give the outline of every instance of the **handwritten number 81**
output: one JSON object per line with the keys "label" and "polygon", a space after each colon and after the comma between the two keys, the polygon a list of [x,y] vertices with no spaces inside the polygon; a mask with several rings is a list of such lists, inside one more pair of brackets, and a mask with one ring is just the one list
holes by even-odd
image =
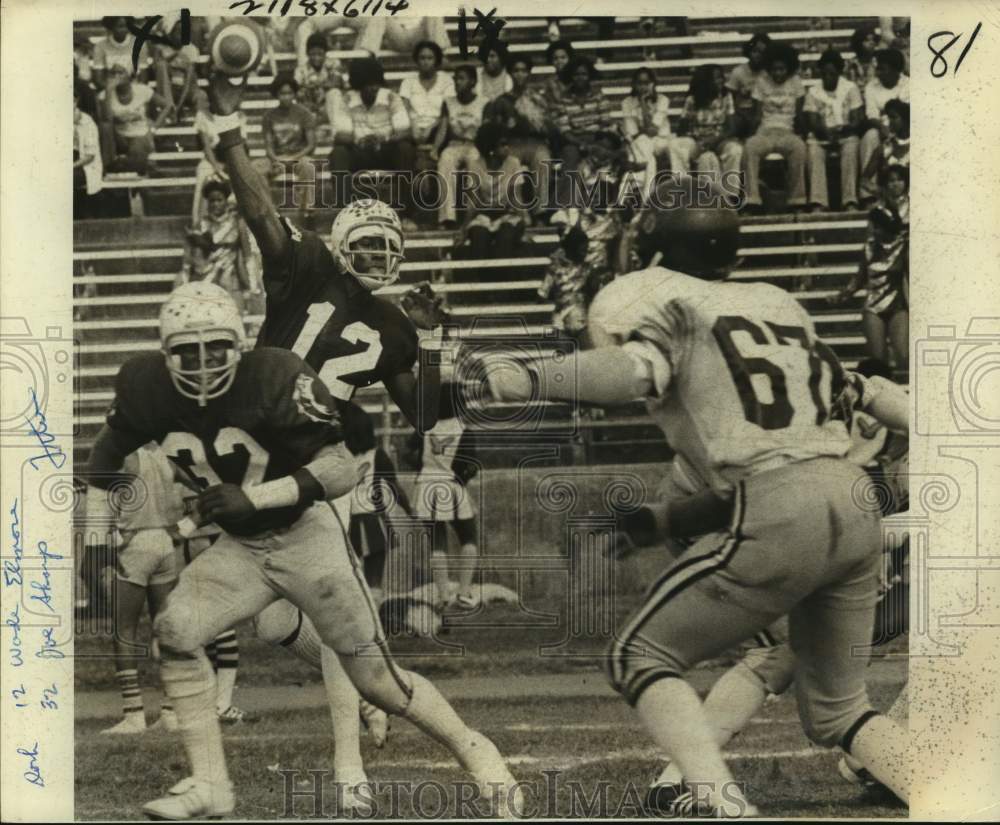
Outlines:
{"label": "handwritten number 81", "polygon": [[[956,35],[950,31],[940,31],[929,36],[927,43],[928,48],[934,56],[930,66],[931,75],[935,78],[940,78],[946,75],[949,68],[945,53],[962,37],[962,33]],[[982,26],[980,21],[976,26],[969,40],[961,52],[955,65],[954,73],[956,74],[977,36]],[[935,48],[934,41],[943,37],[951,37],[941,49]]]}

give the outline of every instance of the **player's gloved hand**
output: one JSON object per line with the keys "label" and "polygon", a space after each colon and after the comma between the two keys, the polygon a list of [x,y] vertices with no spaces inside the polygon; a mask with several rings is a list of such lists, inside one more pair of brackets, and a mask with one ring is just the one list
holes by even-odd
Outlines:
{"label": "player's gloved hand", "polygon": [[257,512],[256,508],[242,488],[236,484],[224,483],[207,488],[198,496],[198,511],[204,522],[219,521],[237,522],[245,520]]}
{"label": "player's gloved hand", "polygon": [[444,323],[447,318],[447,312],[443,297],[434,293],[428,281],[423,281],[416,284],[400,297],[401,306],[415,326],[422,329],[430,330]]}
{"label": "player's gloved hand", "polygon": [[208,98],[212,114],[222,116],[233,114],[239,110],[245,81],[239,85],[234,85],[229,76],[219,72],[213,72],[208,83]]}

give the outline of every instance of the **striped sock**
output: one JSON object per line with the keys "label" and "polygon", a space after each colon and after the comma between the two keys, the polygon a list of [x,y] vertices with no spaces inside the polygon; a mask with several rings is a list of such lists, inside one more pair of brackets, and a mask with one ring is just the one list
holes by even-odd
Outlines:
{"label": "striped sock", "polygon": [[132,713],[143,713],[142,697],[139,685],[137,669],[126,669],[115,672],[123,700],[123,710],[126,715]]}
{"label": "striped sock", "polygon": [[216,670],[217,692],[217,710],[221,712],[227,710],[232,704],[232,697],[235,686],[239,657],[239,648],[236,634],[234,630],[228,630],[216,637],[213,644],[216,651],[214,665]]}

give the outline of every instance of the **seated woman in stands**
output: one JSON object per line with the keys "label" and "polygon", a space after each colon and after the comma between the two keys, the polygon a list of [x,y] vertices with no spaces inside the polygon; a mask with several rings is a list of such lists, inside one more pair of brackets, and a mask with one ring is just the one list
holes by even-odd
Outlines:
{"label": "seated woman in stands", "polygon": [[897,371],[905,371],[908,367],[909,243],[909,168],[904,166],[892,166],[887,168],[881,178],[883,196],[878,205],[871,210],[866,241],[858,272],[833,300],[836,305],[847,302],[862,283],[866,283],[867,291],[862,320],[869,355],[887,365],[892,363]]}
{"label": "seated woman in stands", "polygon": [[307,50],[307,59],[305,63],[297,66],[294,73],[294,79],[299,85],[298,101],[313,113],[318,129],[326,129],[329,124],[327,102],[331,90],[342,88],[342,65],[336,56],[327,52],[327,39],[325,34],[315,33],[308,38],[306,46]]}
{"label": "seated woman in stands", "polygon": [[891,166],[910,166],[910,105],[894,97],[885,104],[884,111],[888,124],[888,137],[881,144],[880,151],[872,155],[867,166],[862,172],[863,176],[877,177],[885,175]]}
{"label": "seated woman in stands", "polygon": [[657,91],[655,76],[651,69],[640,67],[633,73],[631,93],[622,102],[624,134],[630,142],[632,153],[637,164],[645,167],[646,186],[651,190],[659,167],[659,162],[664,158],[668,159],[671,173],[683,173],[688,171],[687,155],[679,150],[683,144],[678,144],[672,133],[669,118],[669,99]]}
{"label": "seated woman in stands", "polygon": [[573,44],[566,40],[557,40],[550,43],[546,50],[546,63],[554,68],[554,74],[550,76],[544,85],[542,91],[548,105],[553,106],[557,105],[568,90],[568,86],[563,80],[563,71],[575,55]]}
{"label": "seated woman in stands", "polygon": [[553,149],[555,156],[562,159],[562,167],[556,181],[557,205],[562,208],[579,208],[582,204],[582,194],[578,181],[581,163],[592,149],[599,135],[616,130],[617,124],[615,117],[616,104],[592,84],[598,74],[591,59],[577,55],[571,59],[562,71],[561,76],[568,89],[556,109],[556,145]]}
{"label": "seated woman in stands", "polygon": [[753,113],[754,109],[753,92],[757,79],[764,73],[766,53],[772,42],[767,33],[756,33],[744,45],[742,51],[748,62],[734,67],[730,73],[725,85],[732,94],[737,118],[737,133],[740,138],[745,138],[753,134]]}
{"label": "seated woman in stands", "polygon": [[229,200],[230,190],[226,183],[212,180],[205,185],[204,192],[207,208],[197,224],[187,229],[186,236],[187,245],[184,264],[178,282],[205,281],[218,284],[231,294],[243,313],[246,308],[247,300],[261,292],[259,281],[250,277],[247,264],[252,259],[253,251],[250,245],[250,235],[233,202]]}
{"label": "seated woman in stands", "polygon": [[[113,171],[129,171],[144,175],[153,174],[156,165],[149,158],[154,149],[154,133],[172,112],[172,107],[168,101],[145,84],[134,82],[134,74],[119,65],[115,65],[106,73],[104,90],[99,97],[102,120],[111,127],[113,135],[113,161],[109,168]],[[149,118],[149,105],[158,107],[158,114],[153,122]]]}
{"label": "seated woman in stands", "polygon": [[760,177],[760,164],[769,153],[779,153],[787,161],[787,205],[794,210],[805,206],[806,198],[805,171],[806,145],[799,133],[804,128],[802,115],[805,97],[805,88],[798,74],[799,59],[796,49],[783,43],[774,43],[769,47],[765,60],[765,69],[756,80],[752,96],[754,103],[753,117],[754,133],[745,144],[747,203],[748,212],[761,212]]}
{"label": "seated woman in stands", "polygon": [[[277,76],[271,85],[271,95],[279,101],[276,107],[268,110],[263,117],[262,128],[265,144],[266,158],[254,163],[266,178],[273,180],[290,172],[298,183],[310,184],[316,181],[316,169],[311,157],[316,147],[316,120],[311,111],[297,101],[299,86],[295,79],[286,72]],[[308,191],[305,187],[293,187],[293,197],[298,203],[300,220],[306,220],[310,203]]]}
{"label": "seated woman in stands", "polygon": [[470,258],[479,260],[515,257],[527,223],[527,212],[522,187],[525,167],[511,150],[509,134],[505,128],[492,123],[484,123],[476,133],[475,144],[480,160],[470,167],[474,189],[467,193],[468,201],[465,220],[459,231],[455,246],[460,248],[468,239]]}
{"label": "seated woman in stands", "polygon": [[488,39],[483,42],[479,49],[478,56],[481,64],[477,71],[477,94],[488,103],[512,89],[512,80],[506,68],[508,53],[507,45],[501,41]]}
{"label": "seated woman in stands", "polygon": [[674,140],[674,152],[680,156],[685,169],[693,165],[698,172],[719,174],[739,175],[744,148],[736,136],[738,126],[732,94],[726,89],[723,71],[719,65],[707,64],[695,68],[678,126],[678,136]]}

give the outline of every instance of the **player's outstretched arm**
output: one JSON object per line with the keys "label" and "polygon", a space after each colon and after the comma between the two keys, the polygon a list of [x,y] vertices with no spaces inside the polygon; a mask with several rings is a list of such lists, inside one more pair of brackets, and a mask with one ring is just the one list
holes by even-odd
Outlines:
{"label": "player's outstretched arm", "polygon": [[905,433],[909,431],[909,396],[900,385],[879,376],[868,378],[862,378],[862,390],[861,407],[868,413],[889,429]]}
{"label": "player's outstretched arm", "polygon": [[502,401],[576,401],[604,406],[613,406],[629,403],[649,395],[653,388],[653,376],[650,364],[621,347],[610,346],[598,349],[575,352],[556,361],[552,359],[541,359],[528,364],[502,356],[492,357],[485,366],[488,382],[493,397]]}
{"label": "player's outstretched arm", "polygon": [[237,119],[243,87],[234,85],[227,76],[215,71],[210,79],[208,90],[210,106],[219,128],[219,141],[216,152],[224,162],[240,212],[254,236],[265,260],[279,260],[283,258],[291,241],[281,223],[279,214],[272,200],[268,182],[252,164]]}

